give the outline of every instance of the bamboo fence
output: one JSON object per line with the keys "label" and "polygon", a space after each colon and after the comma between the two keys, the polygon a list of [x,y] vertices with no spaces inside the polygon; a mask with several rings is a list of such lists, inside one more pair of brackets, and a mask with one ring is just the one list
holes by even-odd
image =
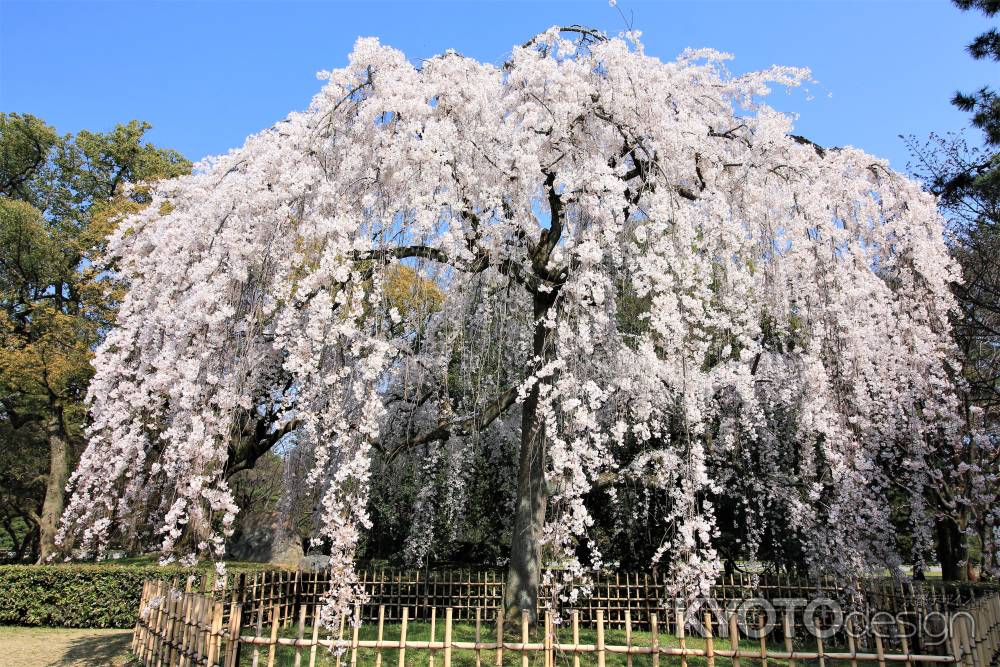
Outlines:
{"label": "bamboo fence", "polygon": [[[939,653],[920,653],[899,626],[898,650],[890,650],[879,632],[874,635],[874,649],[861,649],[851,632],[846,633],[846,650],[833,649],[819,632],[812,634],[811,645],[792,642],[795,634],[786,615],[775,634],[781,643],[768,645],[768,634],[752,635],[733,610],[718,618],[705,612],[701,647],[687,647],[684,622],[674,623],[652,611],[646,621],[649,637],[641,643],[633,639],[634,624],[630,610],[624,612],[625,644],[612,644],[604,641],[608,627],[603,609],[595,610],[596,642],[580,643],[581,611],[569,611],[570,641],[550,611],[544,612],[541,636],[532,641],[527,611],[522,612],[519,624],[507,628],[502,614],[488,624],[481,608],[473,613],[474,641],[455,640],[456,608],[446,607],[439,617],[436,607],[431,607],[429,640],[407,638],[408,626],[412,619],[408,606],[401,607],[397,638],[385,639],[389,606],[378,605],[376,612],[377,639],[361,639],[358,626],[345,628],[343,621],[335,638],[312,620],[319,617],[319,604],[300,604],[292,616],[279,596],[264,597],[267,604],[257,604],[251,622],[244,625],[245,610],[232,591],[228,603],[215,592],[198,592],[189,580],[182,591],[175,582],[154,581],[146,582],[131,646],[142,665],[232,667],[249,662],[254,667],[294,664],[315,667],[319,649],[333,653],[336,667],[368,664],[383,667],[385,651],[395,651],[398,667],[424,662],[433,667],[438,657],[444,667],[451,667],[454,652],[473,653],[476,667],[491,663],[503,667],[505,654],[519,658],[522,667],[539,659],[544,667],[554,667],[557,657],[579,667],[582,660],[604,667],[609,654],[625,654],[629,667],[635,662],[659,667],[661,661],[675,658],[685,667],[689,658],[698,658],[709,667],[716,667],[719,659],[732,667],[740,667],[744,659],[767,667],[768,661],[784,661],[791,667],[801,660],[824,667],[828,661],[842,661],[851,667],[871,663],[884,667],[889,663],[988,667],[1000,659],[1000,596],[994,594],[973,600],[958,611],[947,613],[947,636]],[[672,632],[678,645],[661,644],[661,637]],[[268,595],[266,586],[251,590]]]}
{"label": "bamboo fence", "polygon": [[[885,579],[858,580],[848,590],[831,579],[803,580],[782,576],[757,576],[739,575],[721,579],[712,589],[712,600],[723,610],[750,599],[768,600],[830,598],[854,609],[861,605],[868,610],[925,617],[933,612],[942,614],[959,610],[981,595],[997,589]],[[408,610],[410,620],[429,620],[432,614],[440,615],[450,606],[457,621],[472,621],[478,613],[484,621],[495,622],[496,610],[503,607],[505,573],[494,570],[402,570],[386,568],[362,568],[357,575],[369,602],[361,608],[361,618],[373,623],[383,607],[386,623],[400,623],[403,609]],[[263,609],[265,613],[276,603],[280,619],[296,618],[300,607],[310,609],[321,602],[331,582],[329,571],[271,570],[230,575],[217,586],[208,578],[195,579],[203,591],[219,588],[223,597],[241,603],[244,623],[250,622]],[[652,612],[676,624],[676,609],[662,603],[670,598],[667,578],[651,573],[596,574],[589,595],[581,598],[576,606],[583,627],[596,628],[596,611],[602,611],[606,628],[623,629],[627,612],[636,628],[647,629]],[[540,593],[540,604],[553,600],[553,591],[545,587]]]}

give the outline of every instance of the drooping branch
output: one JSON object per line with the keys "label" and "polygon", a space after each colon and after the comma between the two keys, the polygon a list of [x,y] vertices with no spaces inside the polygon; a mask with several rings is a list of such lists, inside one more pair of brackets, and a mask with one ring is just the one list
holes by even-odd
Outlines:
{"label": "drooping branch", "polygon": [[385,457],[387,462],[391,462],[401,453],[410,448],[436,441],[446,440],[452,436],[463,436],[481,432],[499,417],[503,415],[514,403],[518,394],[518,386],[514,385],[508,388],[495,399],[487,404],[486,408],[477,414],[469,417],[445,422],[421,434],[408,438],[388,451]]}

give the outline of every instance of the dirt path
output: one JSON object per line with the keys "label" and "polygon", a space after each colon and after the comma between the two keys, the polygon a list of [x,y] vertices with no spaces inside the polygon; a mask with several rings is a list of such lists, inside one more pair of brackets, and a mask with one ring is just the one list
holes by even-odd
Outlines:
{"label": "dirt path", "polygon": [[131,639],[131,630],[122,630],[47,628],[35,628],[0,626],[0,651],[4,667],[48,667],[52,666],[95,667],[117,667],[129,664],[129,651]]}

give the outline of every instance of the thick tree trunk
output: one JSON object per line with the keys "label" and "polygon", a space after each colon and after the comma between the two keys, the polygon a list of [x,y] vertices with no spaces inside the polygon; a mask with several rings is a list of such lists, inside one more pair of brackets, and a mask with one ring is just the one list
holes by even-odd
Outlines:
{"label": "thick tree trunk", "polygon": [[54,404],[46,425],[46,433],[50,454],[50,463],[45,495],[39,525],[39,563],[45,562],[49,556],[56,552],[55,538],[60,518],[63,512],[65,500],[65,489],[70,474],[72,450],[63,426],[62,411],[60,406]]}
{"label": "thick tree trunk", "polygon": [[[532,623],[536,622],[538,595],[541,579],[541,539],[545,518],[547,498],[545,479],[546,454],[544,425],[537,413],[541,380],[534,384],[523,404],[517,494],[507,583],[505,593],[506,616],[510,619],[518,618],[522,610],[527,610]],[[535,327],[533,345],[534,356],[543,364],[552,358],[553,351],[547,343],[548,331],[541,323],[553,301],[552,295],[538,294],[534,298]]]}
{"label": "thick tree trunk", "polygon": [[968,547],[966,535],[957,522],[950,517],[943,517],[937,521],[937,552],[942,571],[942,578],[947,581],[968,581]]}

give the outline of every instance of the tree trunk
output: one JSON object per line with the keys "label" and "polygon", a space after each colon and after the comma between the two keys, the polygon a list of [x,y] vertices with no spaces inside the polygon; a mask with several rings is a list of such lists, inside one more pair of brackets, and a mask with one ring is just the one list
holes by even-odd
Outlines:
{"label": "tree trunk", "polygon": [[65,500],[65,489],[70,473],[72,450],[63,425],[61,405],[53,404],[51,413],[46,424],[46,432],[50,453],[50,465],[41,517],[39,523],[39,563],[43,563],[56,551],[55,538],[60,518],[63,512]]}
{"label": "tree trunk", "polygon": [[[508,619],[518,619],[522,610],[527,610],[532,623],[536,622],[538,595],[541,579],[541,539],[545,518],[547,498],[545,479],[546,454],[544,424],[539,418],[538,409],[541,379],[532,386],[522,406],[522,417],[517,494],[507,583],[505,593],[505,611]],[[553,357],[553,351],[548,343],[548,331],[542,322],[554,299],[553,295],[537,294],[533,298],[535,325],[533,347],[534,356],[543,365]]]}
{"label": "tree trunk", "polygon": [[966,536],[960,526],[953,518],[945,516],[937,520],[937,552],[942,570],[942,579],[949,581],[966,581],[968,577],[967,561],[968,557],[968,546]]}

